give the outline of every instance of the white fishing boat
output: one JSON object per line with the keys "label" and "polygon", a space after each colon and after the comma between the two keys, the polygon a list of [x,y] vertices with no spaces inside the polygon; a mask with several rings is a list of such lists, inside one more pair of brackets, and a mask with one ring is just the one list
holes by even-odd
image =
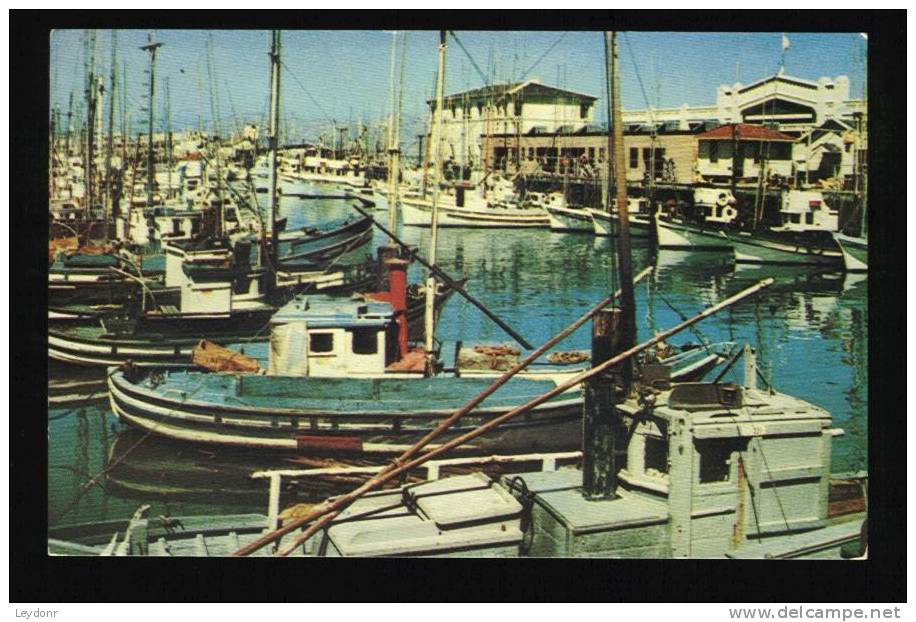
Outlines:
{"label": "white fishing boat", "polygon": [[[550,224],[549,215],[541,204],[517,200],[513,183],[495,173],[476,188],[465,183],[445,188],[438,196],[438,227],[529,228],[548,228]],[[429,227],[432,220],[432,198],[404,196],[400,202],[403,225]]]}

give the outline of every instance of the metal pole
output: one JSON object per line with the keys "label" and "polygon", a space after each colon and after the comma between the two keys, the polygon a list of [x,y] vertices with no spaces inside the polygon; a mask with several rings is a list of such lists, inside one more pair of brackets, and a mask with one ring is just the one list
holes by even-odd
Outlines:
{"label": "metal pole", "polygon": [[[430,264],[435,265],[437,260],[438,212],[438,205],[440,189],[441,150],[444,89],[444,79],[447,44],[445,30],[441,30],[440,34],[436,100],[436,116],[434,120],[433,171],[433,187],[429,260]],[[431,373],[435,360],[433,353],[434,325],[434,304],[437,285],[433,270],[429,270],[426,282],[426,289],[424,322],[425,336],[425,348],[427,359],[427,373]]]}

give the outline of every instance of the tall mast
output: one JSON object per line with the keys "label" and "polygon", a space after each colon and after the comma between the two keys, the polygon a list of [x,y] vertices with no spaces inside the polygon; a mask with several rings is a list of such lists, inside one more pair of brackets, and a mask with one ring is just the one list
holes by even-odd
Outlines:
{"label": "tall mast", "polygon": [[85,94],[86,100],[86,145],[84,161],[85,179],[85,195],[87,216],[92,208],[93,198],[94,149],[95,117],[96,109],[95,100],[97,88],[94,63],[95,57],[95,32],[91,30],[87,32],[85,47],[87,68],[86,73],[86,90]]}
{"label": "tall mast", "polygon": [[[108,125],[106,148],[106,186],[105,209],[105,219],[106,223],[113,213],[113,197],[112,168],[111,164],[113,151],[113,141],[117,72],[117,30],[111,30],[111,56]],[[106,241],[108,236],[108,228],[107,223],[104,228]]]}
{"label": "tall mast", "polygon": [[218,213],[219,217],[218,229],[219,235],[223,235],[225,231],[225,204],[223,192],[221,162],[220,147],[221,127],[219,122],[221,115],[219,104],[218,82],[216,78],[213,55],[212,35],[209,36],[207,50],[207,68],[210,99],[212,137],[216,138],[215,158],[217,182],[217,199],[219,203]]}
{"label": "tall mast", "polygon": [[67,159],[69,167],[70,145],[70,140],[72,123],[73,109],[73,92],[71,91],[69,95],[69,100],[67,118],[67,124],[65,140],[65,156]]}
{"label": "tall mast", "polygon": [[271,250],[275,266],[277,264],[278,250],[278,233],[276,229],[277,211],[278,206],[277,195],[277,156],[278,144],[277,129],[280,105],[280,65],[281,43],[281,30],[273,30],[270,55],[271,59],[271,79],[269,128],[270,168],[270,218]]}
{"label": "tall mast", "polygon": [[[395,74],[397,50],[397,31],[392,31],[390,69],[390,115],[388,127],[388,156],[387,160],[388,170],[388,227],[390,231],[394,231],[396,227],[396,206],[394,202],[396,178],[397,174],[394,167],[396,147],[395,138],[395,120],[397,113],[397,105],[395,99]],[[397,243],[390,237],[387,246],[394,247]]]}
{"label": "tall mast", "polygon": [[165,102],[166,112],[166,139],[165,143],[168,172],[168,178],[167,197],[171,198],[172,194],[173,142],[171,119],[171,105],[170,96],[169,79],[167,76],[165,82],[166,98]]}
{"label": "tall mast", "polygon": [[[613,31],[605,33],[607,64],[607,81],[610,91],[608,99],[610,108],[609,114],[612,124],[613,139],[614,181],[616,187],[618,230],[617,248],[618,252],[619,287],[621,292],[620,301],[623,312],[619,348],[624,351],[635,344],[636,331],[635,318],[635,303],[629,232],[628,202],[624,156],[624,144],[620,92],[617,33]],[[631,363],[624,363],[624,380],[627,387],[630,383],[632,370]]]}
{"label": "tall mast", "polygon": [[150,52],[149,90],[148,113],[148,142],[147,165],[147,207],[152,207],[153,201],[154,167],[154,142],[153,138],[154,124],[155,92],[155,62],[158,49],[163,45],[161,42],[152,42],[152,35],[148,35],[148,39],[149,43],[139,49]]}
{"label": "tall mast", "polygon": [[400,65],[399,87],[395,117],[394,140],[394,149],[392,153],[393,183],[393,195],[389,195],[389,208],[394,214],[388,222],[396,224],[397,206],[399,195],[400,151],[400,124],[402,109],[403,95],[405,80],[405,73],[407,42],[407,31],[403,31]]}
{"label": "tall mast", "polygon": [[[443,116],[444,83],[445,65],[447,45],[445,30],[441,30],[440,34],[436,97],[436,113],[434,118],[433,135],[433,189],[429,261],[430,265],[435,266],[437,261],[438,207],[440,189],[441,167],[441,129]],[[424,326],[425,332],[425,348],[427,355],[427,372],[431,372],[434,361],[433,349],[434,317],[434,305],[436,289],[436,282],[433,271],[430,270],[426,281]]]}

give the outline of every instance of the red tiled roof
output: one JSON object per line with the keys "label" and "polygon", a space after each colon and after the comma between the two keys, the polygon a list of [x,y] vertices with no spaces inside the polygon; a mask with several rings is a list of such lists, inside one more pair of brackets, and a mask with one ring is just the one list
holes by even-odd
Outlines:
{"label": "red tiled roof", "polygon": [[743,140],[780,141],[795,142],[795,138],[777,131],[771,130],[760,125],[744,124],[727,124],[706,132],[697,135],[697,140],[732,140],[732,128],[736,126],[736,139]]}

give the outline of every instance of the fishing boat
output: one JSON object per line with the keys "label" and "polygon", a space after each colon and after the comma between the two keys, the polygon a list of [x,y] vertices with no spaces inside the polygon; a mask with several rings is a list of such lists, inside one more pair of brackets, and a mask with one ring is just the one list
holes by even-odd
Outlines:
{"label": "fishing boat", "polygon": [[681,205],[669,205],[658,212],[656,220],[656,229],[659,248],[664,249],[700,251],[719,251],[730,252],[732,248],[727,237],[723,232],[725,226],[735,220],[737,214],[735,197],[726,189],[707,187],[694,188],[693,207]]}
{"label": "fishing boat", "polygon": [[[733,385],[702,383],[681,385],[660,391],[651,405],[640,406],[633,400],[620,405],[621,424],[630,431],[609,493],[597,495],[585,480],[582,468],[512,474],[495,481],[479,473],[370,494],[350,505],[334,522],[296,552],[332,556],[406,556],[692,558],[771,559],[817,559],[865,556],[867,547],[863,526],[865,474],[830,476],[830,444],[838,432],[826,411],[790,396]],[[383,517],[359,518],[379,507],[387,508]],[[847,500],[849,484],[855,495]]]}
{"label": "fishing boat", "polygon": [[[549,217],[543,206],[531,202],[517,201],[512,182],[494,174],[477,189],[463,183],[448,188],[438,196],[438,227],[529,228],[549,228],[550,222]],[[404,196],[400,201],[401,215],[404,226],[430,227],[433,210],[433,200],[425,197]]]}
{"label": "fishing boat", "polygon": [[122,303],[142,287],[155,287],[163,282],[164,268],[161,257],[142,257],[133,255],[125,251],[106,251],[102,249],[91,253],[84,249],[64,254],[53,262],[48,271],[48,300],[49,310],[70,305],[111,304]]}
{"label": "fishing boat", "polygon": [[830,208],[819,190],[790,189],[782,191],[778,224],[749,231],[744,229],[726,231],[734,249],[736,263],[797,264],[842,267],[842,252],[833,235],[837,228],[838,220],[837,211]]}
{"label": "fishing boat", "polygon": [[[731,193],[725,190],[714,190],[717,194],[714,204],[696,199],[694,207],[660,212],[656,220],[657,232],[660,247],[668,249],[733,251],[737,263],[751,263],[842,267],[842,253],[833,235],[836,225],[837,212],[827,206],[820,191],[787,189],[781,192],[781,204],[776,223],[757,222],[746,214],[742,216]],[[710,188],[695,190],[708,197]]]}
{"label": "fishing boat", "polygon": [[344,254],[359,248],[369,243],[372,236],[372,219],[365,217],[351,217],[343,221],[323,227],[304,227],[278,233],[278,262],[281,269],[292,269],[297,265],[330,261]]}
{"label": "fishing boat", "polygon": [[[459,344],[439,352],[443,364],[434,376],[425,375],[426,351],[420,348],[408,349],[405,261],[391,261],[391,289],[369,301],[344,301],[321,296],[300,297],[285,306],[271,319],[271,344],[267,375],[207,373],[181,370],[161,375],[133,374],[128,370],[114,371],[109,378],[110,401],[117,416],[129,424],[172,438],[208,443],[318,452],[384,453],[398,451],[427,432],[444,414],[484,388],[488,382],[478,370],[464,378]],[[567,445],[578,429],[577,414],[582,397],[576,391],[540,409],[530,420],[484,441],[476,450]],[[487,418],[502,412],[557,383],[568,371],[559,365],[548,366],[506,388],[478,417]],[[182,393],[193,398],[173,400]]]}

